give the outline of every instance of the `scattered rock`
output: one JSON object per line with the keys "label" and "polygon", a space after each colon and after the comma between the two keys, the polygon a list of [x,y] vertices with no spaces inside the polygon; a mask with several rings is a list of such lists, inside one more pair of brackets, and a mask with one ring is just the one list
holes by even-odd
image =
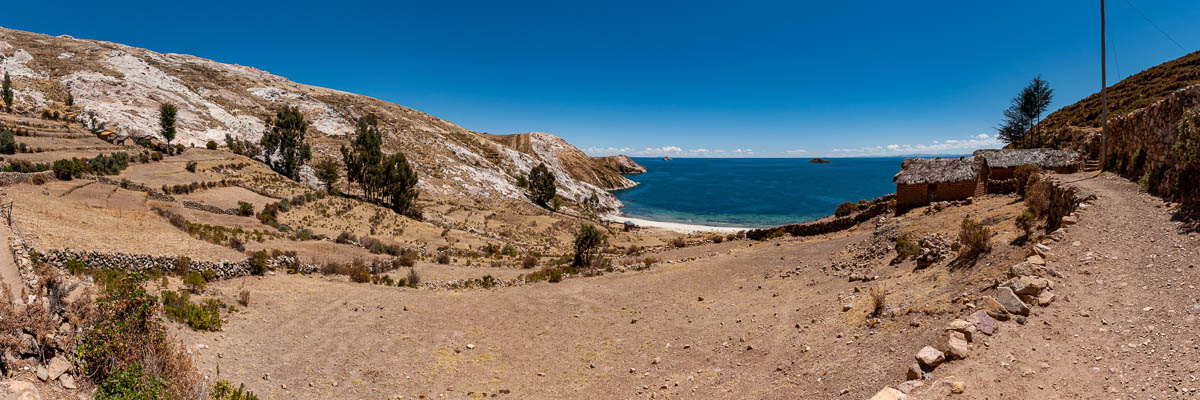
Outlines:
{"label": "scattered rock", "polygon": [[944,353],[930,346],[925,346],[917,352],[915,356],[917,361],[923,365],[929,367],[936,367],[946,360]]}
{"label": "scattered rock", "polygon": [[953,381],[949,383],[951,392],[956,394],[960,394],[964,392],[966,388],[966,383],[963,381]]}
{"label": "scattered rock", "polygon": [[32,382],[16,380],[7,380],[0,383],[0,398],[6,399],[27,400],[36,400],[41,398],[36,386]]}
{"label": "scattered rock", "polygon": [[71,363],[61,356],[57,356],[50,360],[48,367],[48,379],[53,380],[58,378],[71,368]]}
{"label": "scattered rock", "polygon": [[1049,288],[1051,284],[1047,279],[1027,275],[1010,279],[1000,286],[1011,288],[1014,293],[1020,295],[1024,295],[1035,296],[1045,289]]}
{"label": "scattered rock", "polygon": [[988,296],[983,299],[982,304],[983,311],[985,311],[987,315],[997,320],[1005,321],[1009,318],[1007,309],[997,300],[994,297]]}
{"label": "scattered rock", "polygon": [[1039,294],[1037,298],[1037,302],[1039,306],[1045,307],[1052,303],[1055,297],[1054,292],[1048,291],[1043,291]]}
{"label": "scattered rock", "polygon": [[1047,264],[1046,263],[1043,257],[1038,255],[1032,255],[1027,258],[1027,262],[1034,265],[1039,266],[1044,266]]}
{"label": "scattered rock", "polygon": [[903,400],[909,398],[906,394],[896,389],[889,387],[885,387],[879,392],[870,398],[870,400]]}
{"label": "scattered rock", "polygon": [[467,344],[466,347],[468,349],[475,349],[475,345],[473,344]]}
{"label": "scattered rock", "polygon": [[1016,264],[1009,267],[1008,274],[1008,278],[1015,278],[1021,276],[1032,275],[1036,275],[1036,267],[1027,261]]}
{"label": "scattered rock", "polygon": [[952,359],[964,359],[968,357],[969,351],[969,346],[967,341],[963,335],[956,331],[949,331],[946,336],[946,350],[945,354]]}
{"label": "scattered rock", "polygon": [[957,319],[948,324],[944,331],[951,331],[961,333],[968,342],[973,342],[973,337],[974,333],[977,329],[973,323],[961,319]]}
{"label": "scattered rock", "polygon": [[995,329],[995,320],[991,317],[988,314],[985,310],[979,310],[966,318],[966,321],[972,323],[978,331],[986,335],[992,335]]}
{"label": "scattered rock", "polygon": [[1061,221],[1062,225],[1073,225],[1077,223],[1078,223],[1078,218],[1073,214],[1062,217]]}
{"label": "scattered rock", "polygon": [[917,380],[922,379],[924,375],[923,371],[918,363],[912,363],[908,368],[906,375],[906,380]]}
{"label": "scattered rock", "polygon": [[1001,304],[1008,313],[1024,316],[1029,314],[1029,309],[1027,305],[1018,298],[1011,288],[1005,287],[1001,287],[997,289],[996,300]]}
{"label": "scattered rock", "polygon": [[39,365],[36,370],[36,375],[39,380],[46,381],[49,379],[49,375],[48,370],[45,365]]}
{"label": "scattered rock", "polygon": [[921,380],[908,380],[898,385],[898,389],[903,393],[907,394],[920,387],[924,385],[924,382]]}
{"label": "scattered rock", "polygon": [[59,377],[60,384],[65,388],[68,389],[77,389],[77,386],[73,377],[69,374],[64,374]]}

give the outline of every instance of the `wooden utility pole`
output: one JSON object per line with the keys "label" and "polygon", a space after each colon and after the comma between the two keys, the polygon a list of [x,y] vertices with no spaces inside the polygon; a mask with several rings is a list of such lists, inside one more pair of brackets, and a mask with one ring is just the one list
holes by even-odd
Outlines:
{"label": "wooden utility pole", "polygon": [[1107,113],[1108,109],[1107,98],[1106,69],[1106,46],[1105,13],[1105,0],[1100,0],[1101,30],[1101,43],[1102,47],[1101,51],[1102,59],[1102,103],[1103,107],[1102,116],[1102,130],[1101,134],[1102,138],[1101,149],[1101,170],[1107,167],[1108,163],[1107,134]]}

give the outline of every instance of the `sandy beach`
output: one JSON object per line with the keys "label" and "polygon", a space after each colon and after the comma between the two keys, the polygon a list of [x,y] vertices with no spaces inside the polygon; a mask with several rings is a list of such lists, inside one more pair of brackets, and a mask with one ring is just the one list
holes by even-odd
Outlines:
{"label": "sandy beach", "polygon": [[661,229],[688,234],[699,232],[730,233],[753,229],[748,227],[721,227],[700,225],[679,223],[655,221],[629,217],[621,215],[612,215],[604,217],[604,221],[611,221],[620,223],[631,222],[642,228],[648,227]]}

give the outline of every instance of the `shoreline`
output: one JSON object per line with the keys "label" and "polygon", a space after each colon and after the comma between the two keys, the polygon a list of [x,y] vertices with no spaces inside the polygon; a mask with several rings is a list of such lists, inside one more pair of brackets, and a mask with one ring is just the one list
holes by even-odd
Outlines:
{"label": "shoreline", "polygon": [[642,228],[657,228],[687,234],[701,232],[724,233],[733,233],[755,229],[750,227],[724,227],[660,221],[655,221],[621,215],[617,214],[603,217],[601,221],[608,222],[614,222],[621,223],[630,222]]}

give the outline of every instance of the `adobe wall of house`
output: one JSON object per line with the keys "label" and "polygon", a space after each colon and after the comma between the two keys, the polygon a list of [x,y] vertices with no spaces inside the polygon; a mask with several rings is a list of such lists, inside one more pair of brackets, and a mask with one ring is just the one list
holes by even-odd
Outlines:
{"label": "adobe wall of house", "polygon": [[[1102,152],[1121,160],[1122,165],[1129,167],[1138,149],[1142,149],[1146,155],[1145,165],[1141,171],[1124,171],[1127,177],[1136,181],[1144,173],[1149,173],[1152,192],[1171,196],[1175,177],[1179,174],[1180,163],[1172,147],[1178,135],[1178,127],[1185,111],[1190,108],[1200,105],[1200,85],[1194,85],[1176,91],[1168,97],[1149,106],[1109,120],[1107,133],[1108,137]],[[1117,164],[1111,159],[1106,169]]]}
{"label": "adobe wall of house", "polygon": [[897,199],[897,208],[902,210],[924,205],[929,204],[929,197],[927,188],[928,184],[917,184],[909,185],[897,184],[896,201]]}
{"label": "adobe wall of house", "polygon": [[1014,178],[1014,174],[1015,168],[1009,167],[1011,168],[989,168],[989,179],[994,180],[1005,180]]}
{"label": "adobe wall of house", "polygon": [[938,183],[936,192],[932,196],[931,201],[947,201],[962,200],[971,197],[975,194],[977,186],[977,180],[948,183]]}

